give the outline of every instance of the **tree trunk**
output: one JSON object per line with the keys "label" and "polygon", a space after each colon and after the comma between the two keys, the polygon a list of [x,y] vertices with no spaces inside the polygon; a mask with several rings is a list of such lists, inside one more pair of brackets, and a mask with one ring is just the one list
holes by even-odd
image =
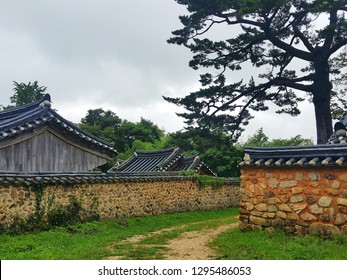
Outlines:
{"label": "tree trunk", "polygon": [[332,85],[329,79],[329,66],[326,59],[326,62],[315,63],[315,67],[316,77],[314,81],[313,100],[315,111],[316,126],[317,136],[317,144],[327,144],[329,137],[333,134],[332,123],[332,119],[330,106],[330,102]]}
{"label": "tree trunk", "polygon": [[329,98],[324,100],[317,100],[314,102],[315,114],[316,123],[317,139],[317,144],[325,144],[327,143],[329,138],[333,133],[332,125],[332,121],[330,109],[330,102]]}

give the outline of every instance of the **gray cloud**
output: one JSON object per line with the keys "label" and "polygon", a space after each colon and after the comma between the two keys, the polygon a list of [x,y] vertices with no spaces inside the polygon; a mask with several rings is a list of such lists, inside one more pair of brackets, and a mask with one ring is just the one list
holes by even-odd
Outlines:
{"label": "gray cloud", "polygon": [[[13,93],[13,81],[22,82],[36,81],[47,87],[52,96],[53,106],[66,118],[78,123],[88,109],[97,108],[112,109],[122,118],[137,121],[143,116],[169,131],[181,129],[183,125],[182,120],[174,115],[180,109],[163,101],[161,95],[183,96],[199,87],[198,72],[189,68],[187,64],[192,55],[183,47],[167,44],[166,40],[171,36],[171,31],[180,27],[178,16],[187,12],[173,0],[122,1],[110,0],[90,0],[58,1],[36,0],[26,0],[3,1],[0,5],[0,87],[1,91],[0,104],[9,104],[9,98]],[[274,121],[273,112],[266,112],[252,122],[245,135],[250,135],[258,128],[263,126],[266,133],[274,137],[281,137],[281,133],[267,127]],[[291,136],[301,133],[304,137],[313,137],[313,126],[309,126],[303,130],[296,131],[298,127],[289,125],[288,130]],[[293,124],[293,119],[275,117],[282,124],[289,119],[289,124]]]}

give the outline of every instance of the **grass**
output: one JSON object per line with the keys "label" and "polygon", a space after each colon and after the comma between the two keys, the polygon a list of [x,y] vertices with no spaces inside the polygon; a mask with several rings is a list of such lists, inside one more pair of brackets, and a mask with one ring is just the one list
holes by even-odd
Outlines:
{"label": "grass", "polygon": [[157,231],[163,228],[184,225],[185,224],[230,217],[238,214],[238,208],[213,211],[202,211],[182,213],[178,213],[156,216],[132,218],[128,219],[128,226],[119,225],[116,221],[104,221],[87,223],[63,228],[57,228],[53,230],[45,232],[29,233],[15,236],[11,236],[4,234],[0,234],[0,259],[4,260],[8,259],[13,260],[19,259],[24,260],[33,260],[37,259],[50,260],[93,260],[102,259],[110,255],[109,244],[113,242],[118,242],[135,235],[145,234],[150,232]]}
{"label": "grass", "polygon": [[304,236],[289,236],[280,231],[276,232],[271,235],[263,231],[241,232],[236,227],[221,234],[213,241],[209,245],[215,247],[219,255],[218,259],[259,260],[347,260],[347,236],[336,236],[332,237],[308,235]]}
{"label": "grass", "polygon": [[[124,243],[120,244],[115,244],[113,252],[122,259],[127,259],[125,260],[134,259],[162,259],[162,254],[167,249],[164,245],[171,240],[177,238],[182,234],[186,232],[194,231],[198,231],[204,229],[215,228],[220,226],[237,222],[238,209],[232,209],[227,217],[224,217],[224,215],[211,219],[206,220],[192,223],[184,225],[183,227],[167,229],[165,231],[159,232],[144,238],[140,240],[135,244]],[[124,247],[120,249],[119,245]]]}
{"label": "grass", "polygon": [[[128,226],[123,226],[114,221],[107,221],[93,222],[56,229],[45,232],[30,233],[14,236],[0,234],[0,259],[25,260],[29,259],[60,260],[71,260],[75,259],[84,260],[92,259],[93,260],[102,259],[112,255],[117,255],[124,259],[160,259],[160,252],[165,249],[165,244],[172,239],[178,237],[185,232],[200,230],[204,228],[213,228],[237,221],[238,208],[211,211],[201,211],[186,213],[180,213],[128,219]],[[347,236],[330,237],[308,236],[301,237],[297,236],[289,236],[279,232],[270,235],[262,231],[241,233],[236,227],[221,234],[208,245],[215,248],[218,254],[218,259],[242,259],[287,260],[308,259],[312,260],[319,259],[326,260],[347,259]],[[156,234],[149,235],[135,244],[127,243],[122,241],[133,236],[146,234],[164,229],[168,229]]]}

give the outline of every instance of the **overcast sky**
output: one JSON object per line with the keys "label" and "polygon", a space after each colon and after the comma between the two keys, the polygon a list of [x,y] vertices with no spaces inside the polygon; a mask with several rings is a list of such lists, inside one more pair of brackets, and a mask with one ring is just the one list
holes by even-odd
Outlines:
{"label": "overcast sky", "polygon": [[[162,95],[175,97],[184,96],[199,88],[199,73],[187,66],[192,54],[182,46],[170,45],[166,42],[172,31],[181,27],[178,17],[187,11],[173,0],[62,0],[58,1],[48,0],[13,0],[0,2],[0,104],[8,105],[13,94],[13,81],[20,82],[38,81],[39,85],[45,86],[52,97],[53,106],[62,116],[71,121],[78,122],[85,116],[88,109],[100,108],[113,110],[120,118],[138,122],[141,116],[150,120],[168,132],[176,131],[183,128],[183,120],[175,115],[179,108],[164,101]],[[243,140],[263,126],[265,133],[272,138],[287,138],[300,134],[304,137],[315,139],[314,116],[312,104],[302,104],[304,112],[300,117],[293,118],[275,114],[274,110],[259,114],[251,122],[243,136]]]}

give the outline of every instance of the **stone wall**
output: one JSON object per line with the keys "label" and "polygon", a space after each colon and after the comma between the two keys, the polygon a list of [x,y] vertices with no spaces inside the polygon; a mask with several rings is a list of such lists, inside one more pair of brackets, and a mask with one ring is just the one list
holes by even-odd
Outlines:
{"label": "stone wall", "polygon": [[268,167],[263,168],[256,167],[243,167],[241,179],[240,224],[241,229],[246,230],[255,230],[264,229],[270,232],[277,228],[282,228],[286,233],[305,234],[309,233],[318,234],[347,234],[347,169],[338,167],[311,167],[307,168],[301,167],[284,168]]}
{"label": "stone wall", "polygon": [[7,225],[11,223],[15,217],[25,219],[35,213],[37,201],[40,201],[41,209],[44,209],[46,215],[48,211],[63,205],[69,205],[71,198],[77,199],[85,211],[96,211],[102,219],[109,219],[123,217],[154,215],[167,213],[215,209],[238,206],[240,198],[239,192],[240,188],[238,183],[226,184],[222,186],[213,188],[208,186],[202,188],[198,187],[197,183],[190,179],[183,180],[162,180],[147,182],[122,182],[100,183],[76,184],[68,186],[58,185],[49,185],[44,187],[41,195],[41,199],[37,200],[38,192],[33,190],[31,186],[22,186],[0,185],[0,224]]}

